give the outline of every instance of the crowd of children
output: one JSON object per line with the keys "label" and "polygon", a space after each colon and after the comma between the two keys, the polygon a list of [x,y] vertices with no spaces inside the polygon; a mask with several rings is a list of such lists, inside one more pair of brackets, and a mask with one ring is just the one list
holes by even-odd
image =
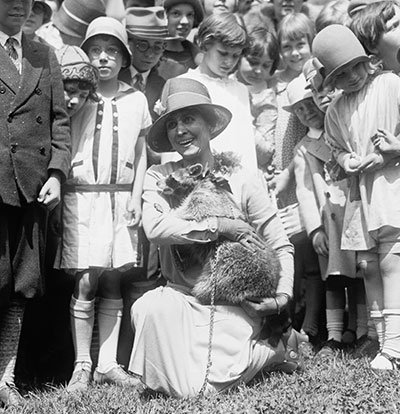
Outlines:
{"label": "crowd of children", "polygon": [[[165,9],[156,1],[143,8],[140,1],[64,0],[52,13],[51,2],[0,0],[0,92],[4,101],[0,119],[1,136],[0,245],[0,401],[5,405],[18,404],[23,400],[14,383],[18,346],[22,360],[29,344],[19,343],[25,306],[44,293],[44,278],[63,276],[73,280],[69,307],[74,360],[67,388],[69,392],[86,390],[91,381],[137,387],[141,381],[118,364],[122,360],[127,364],[134,334],[128,318],[133,296],[125,293],[125,287],[165,283],[159,269],[157,246],[149,242],[141,226],[143,183],[147,167],[176,158],[165,148],[150,148],[145,139],[150,126],[165,109],[159,101],[165,81],[170,78],[197,80],[207,88],[212,104],[227,108],[233,116],[228,126],[210,142],[214,153],[226,153],[247,172],[261,176],[295,251],[293,297],[283,296],[267,305],[289,309],[293,325],[307,336],[317,357],[328,357],[343,349],[352,350],[354,356],[369,355],[371,368],[381,370],[400,369],[400,275],[400,214],[399,145],[400,121],[400,3],[396,0],[371,1],[339,0],[330,2],[315,16],[299,1],[287,10],[277,1],[245,5],[227,1],[165,0]],[[93,362],[93,340],[98,341],[98,355]],[[61,287],[49,282],[50,295]],[[45,249],[46,230],[50,245]],[[119,342],[126,349],[119,354]]]}

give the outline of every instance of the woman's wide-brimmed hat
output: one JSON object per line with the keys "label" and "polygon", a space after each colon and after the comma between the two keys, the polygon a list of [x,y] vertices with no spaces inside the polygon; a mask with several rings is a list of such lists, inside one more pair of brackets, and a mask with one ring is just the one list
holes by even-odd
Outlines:
{"label": "woman's wide-brimmed hat", "polygon": [[172,78],[167,81],[163,89],[160,101],[155,104],[154,111],[160,115],[160,116],[153,124],[148,133],[148,141],[150,148],[156,152],[168,152],[173,150],[167,135],[166,122],[168,116],[185,108],[199,109],[202,113],[209,114],[210,118],[214,120],[210,126],[210,139],[214,138],[220,134],[228,125],[232,117],[231,112],[223,106],[212,104],[207,88],[201,83],[193,79],[181,78]]}
{"label": "woman's wide-brimmed hat", "polygon": [[164,5],[165,10],[167,10],[167,11],[171,8],[176,5],[183,4],[188,4],[192,6],[195,14],[194,27],[196,27],[200,24],[204,17],[204,11],[202,3],[198,0],[165,0]]}
{"label": "woman's wide-brimmed hat", "polygon": [[93,92],[97,87],[99,75],[98,70],[90,62],[89,58],[82,49],[77,46],[67,45],[55,52],[60,65],[63,81],[76,80],[88,83],[92,88]]}
{"label": "woman's wide-brimmed hat", "polygon": [[165,40],[169,37],[168,30],[168,23],[165,11],[163,7],[156,6],[154,7],[131,7],[126,9],[126,29],[128,36],[132,36],[138,38],[157,40]]}
{"label": "woman's wide-brimmed hat", "polygon": [[312,44],[312,53],[321,65],[320,71],[324,79],[324,85],[329,84],[336,75],[347,67],[363,61],[368,61],[369,57],[367,56],[363,47],[353,32],[345,26],[338,24],[332,24],[321,30],[316,36]]}
{"label": "woman's wide-brimmed hat", "polygon": [[123,25],[119,21],[115,19],[110,17],[102,16],[92,21],[89,26],[87,30],[85,38],[80,47],[86,52],[87,52],[86,48],[90,39],[98,35],[107,35],[112,36],[119,40],[121,44],[125,58],[126,62],[122,67],[129,67],[131,63],[132,54],[128,45],[128,39],[126,31]]}
{"label": "woman's wide-brimmed hat", "polygon": [[83,39],[90,23],[95,19],[101,16],[105,16],[105,9],[101,1],[95,0],[64,0],[59,9],[54,15],[53,22],[57,29],[66,34],[78,38]]}
{"label": "woman's wide-brimmed hat", "polygon": [[284,110],[291,112],[293,112],[294,105],[302,101],[313,97],[313,95],[309,88],[309,85],[303,73],[300,74],[300,75],[291,81],[288,85],[286,90],[289,103],[289,105],[283,107]]}

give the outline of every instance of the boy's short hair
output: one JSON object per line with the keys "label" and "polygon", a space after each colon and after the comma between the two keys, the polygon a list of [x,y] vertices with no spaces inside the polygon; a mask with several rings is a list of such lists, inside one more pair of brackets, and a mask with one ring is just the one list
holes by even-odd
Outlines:
{"label": "boy's short hair", "polygon": [[254,27],[249,33],[249,46],[246,55],[250,57],[262,58],[266,53],[273,62],[273,64],[270,71],[270,75],[273,75],[279,65],[280,60],[279,45],[276,36],[267,29],[263,27]]}
{"label": "boy's short hair", "polygon": [[387,31],[386,23],[395,16],[396,8],[400,8],[400,3],[395,0],[387,0],[369,4],[355,15],[354,16],[350,24],[350,29],[352,30],[367,52],[371,53],[373,48],[375,49],[380,39],[381,35]]}
{"label": "boy's short hair", "polygon": [[348,0],[333,0],[328,3],[323,7],[319,13],[316,18],[315,23],[316,32],[320,31],[327,26],[331,24],[342,24],[346,25],[349,21],[349,16],[347,11],[349,2]]}
{"label": "boy's short hair", "polygon": [[199,46],[202,50],[206,50],[208,46],[214,44],[215,42],[219,42],[228,47],[240,47],[244,49],[248,46],[248,37],[246,29],[232,13],[225,12],[218,14],[213,14],[204,19],[199,28],[197,41]]}
{"label": "boy's short hair", "polygon": [[280,46],[284,37],[292,41],[301,39],[302,37],[306,37],[308,42],[311,48],[313,39],[315,36],[315,26],[312,20],[303,13],[291,13],[283,18],[279,24],[277,34],[279,44]]}

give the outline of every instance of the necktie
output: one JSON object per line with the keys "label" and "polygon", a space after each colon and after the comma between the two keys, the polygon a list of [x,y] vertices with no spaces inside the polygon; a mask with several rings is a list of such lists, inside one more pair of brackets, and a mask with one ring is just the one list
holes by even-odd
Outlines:
{"label": "necktie", "polygon": [[6,42],[5,44],[5,48],[12,61],[19,71],[19,66],[18,53],[16,49],[16,47],[18,44],[18,43],[17,39],[10,37],[9,37]]}
{"label": "necktie", "polygon": [[144,92],[145,88],[144,82],[142,74],[138,73],[135,77],[135,85],[134,83],[135,88],[142,92]]}

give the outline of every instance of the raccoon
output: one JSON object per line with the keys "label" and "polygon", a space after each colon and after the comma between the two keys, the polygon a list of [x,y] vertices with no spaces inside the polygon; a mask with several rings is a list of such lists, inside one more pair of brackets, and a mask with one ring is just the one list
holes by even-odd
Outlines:
{"label": "raccoon", "polygon": [[[218,241],[202,244],[174,245],[173,251],[177,265],[183,270],[191,266],[211,267],[211,278],[208,270],[202,273],[192,290],[192,294],[203,304],[210,304],[213,287],[213,277],[215,277],[216,285],[214,301],[238,305],[246,299],[258,297],[275,297],[280,270],[280,264],[275,251],[265,243],[264,249],[258,249],[254,252],[246,248],[240,243],[231,241],[221,237]],[[216,176],[200,164],[176,170],[158,184],[163,194],[168,197],[177,217],[188,220],[200,221],[212,216],[222,217],[245,220],[245,216],[234,200],[227,180]],[[262,333],[262,337],[269,337],[275,346],[284,330],[288,325],[288,314],[269,317]]]}

